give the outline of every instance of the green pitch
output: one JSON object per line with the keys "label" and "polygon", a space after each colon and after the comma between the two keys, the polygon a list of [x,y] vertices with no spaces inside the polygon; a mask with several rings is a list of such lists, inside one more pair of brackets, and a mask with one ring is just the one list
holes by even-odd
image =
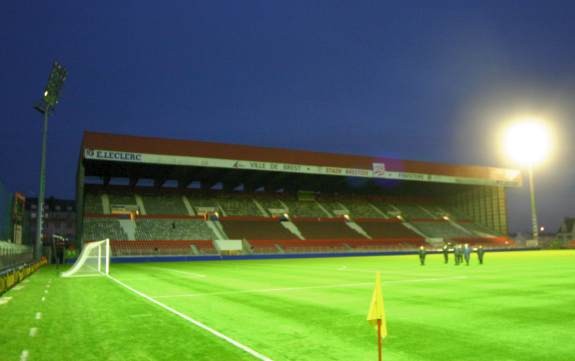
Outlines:
{"label": "green pitch", "polygon": [[[486,253],[485,265],[479,266],[474,254],[471,266],[443,265],[442,255],[429,255],[426,266],[421,267],[416,256],[170,263],[112,265],[112,277],[141,293],[136,293],[111,279],[100,277],[64,279],[58,277],[56,268],[48,266],[3,296],[12,298],[0,307],[0,360],[123,360],[257,360],[254,356],[190,322],[196,321],[273,360],[377,360],[375,332],[365,320],[377,271],[381,271],[389,336],[384,340],[384,361],[413,360],[487,360],[510,361],[575,360],[575,251],[544,252]],[[143,296],[149,296],[158,303],[147,300]],[[180,315],[168,311],[167,306]]]}

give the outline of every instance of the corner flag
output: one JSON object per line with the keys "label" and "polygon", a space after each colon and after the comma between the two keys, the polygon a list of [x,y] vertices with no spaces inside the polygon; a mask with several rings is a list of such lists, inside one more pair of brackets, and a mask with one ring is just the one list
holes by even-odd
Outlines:
{"label": "corner flag", "polygon": [[381,342],[384,337],[387,336],[387,331],[385,315],[383,298],[381,288],[381,273],[377,271],[376,276],[376,281],[374,289],[370,306],[367,317],[367,321],[377,330],[378,336],[378,350],[379,360],[382,360],[382,351]]}

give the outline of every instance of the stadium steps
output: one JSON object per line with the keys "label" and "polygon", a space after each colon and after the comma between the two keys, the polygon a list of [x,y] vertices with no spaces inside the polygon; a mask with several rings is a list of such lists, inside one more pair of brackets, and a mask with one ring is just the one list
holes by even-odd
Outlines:
{"label": "stadium steps", "polygon": [[289,221],[280,222],[280,224],[290,232],[300,239],[302,240],[306,239],[304,237],[297,226],[292,222],[290,221]]}
{"label": "stadium steps", "polygon": [[128,240],[135,240],[136,228],[135,222],[131,220],[120,219],[119,222],[121,227],[128,238]]}
{"label": "stadium steps", "polygon": [[411,230],[424,238],[429,238],[429,237],[418,229],[413,225],[408,222],[403,222],[403,225],[407,228]]}
{"label": "stadium steps", "polygon": [[318,208],[322,210],[327,217],[333,217],[333,216],[322,204],[317,201],[314,201]]}
{"label": "stadium steps", "polygon": [[372,203],[368,203],[369,206],[378,214],[382,217],[384,218],[388,218],[388,216],[386,214],[373,204]]}
{"label": "stadium steps", "polygon": [[193,208],[191,205],[189,201],[185,195],[182,195],[182,201],[186,209],[188,215],[193,216],[195,215],[195,211],[194,213]]}
{"label": "stadium steps", "polygon": [[227,212],[218,201],[215,201],[216,206],[218,210],[222,216],[227,216],[228,214]]}
{"label": "stadium steps", "polygon": [[457,223],[450,219],[447,221],[454,227],[472,236],[474,235],[473,232],[466,228],[460,224]]}
{"label": "stadium steps", "polygon": [[110,200],[108,194],[104,193],[101,197],[103,209],[103,213],[106,214],[110,214]]}
{"label": "stadium steps", "polygon": [[258,209],[260,211],[261,215],[267,217],[269,216],[265,210],[259,202],[254,198],[252,199],[255,205]]}
{"label": "stadium steps", "polygon": [[137,206],[138,204],[140,214],[145,215],[147,214],[143,199],[142,198],[140,195],[136,194],[135,196]]}
{"label": "stadium steps", "polygon": [[344,223],[353,230],[358,233],[369,239],[372,239],[372,237],[358,224],[355,222],[352,221]]}
{"label": "stadium steps", "polygon": [[200,255],[200,253],[196,245],[193,244],[190,246],[191,252],[194,255]]}
{"label": "stadium steps", "polygon": [[434,213],[425,207],[420,205],[419,208],[421,209],[431,217],[429,218],[437,218],[438,216],[438,215]]}
{"label": "stadium steps", "polygon": [[253,254],[254,253],[253,248],[249,241],[247,240],[242,240],[244,251],[249,254]]}
{"label": "stadium steps", "polygon": [[224,231],[223,228],[219,222],[209,221],[205,221],[208,226],[213,232],[216,237],[216,239],[228,239],[228,237]]}

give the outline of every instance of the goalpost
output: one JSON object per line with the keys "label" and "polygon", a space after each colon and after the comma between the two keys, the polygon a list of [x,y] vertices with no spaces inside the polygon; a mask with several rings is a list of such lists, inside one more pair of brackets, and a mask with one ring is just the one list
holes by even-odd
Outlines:
{"label": "goalpost", "polygon": [[110,251],[109,238],[101,241],[86,243],[81,253],[72,267],[67,271],[61,274],[62,277],[94,276],[105,275],[109,275]]}

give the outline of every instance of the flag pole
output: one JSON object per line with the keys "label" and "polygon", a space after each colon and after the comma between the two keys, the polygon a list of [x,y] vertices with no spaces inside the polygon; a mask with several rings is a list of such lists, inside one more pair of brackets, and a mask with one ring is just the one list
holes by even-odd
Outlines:
{"label": "flag pole", "polygon": [[382,345],[381,330],[381,326],[382,320],[380,319],[377,320],[378,332],[378,360],[381,361],[382,361]]}

